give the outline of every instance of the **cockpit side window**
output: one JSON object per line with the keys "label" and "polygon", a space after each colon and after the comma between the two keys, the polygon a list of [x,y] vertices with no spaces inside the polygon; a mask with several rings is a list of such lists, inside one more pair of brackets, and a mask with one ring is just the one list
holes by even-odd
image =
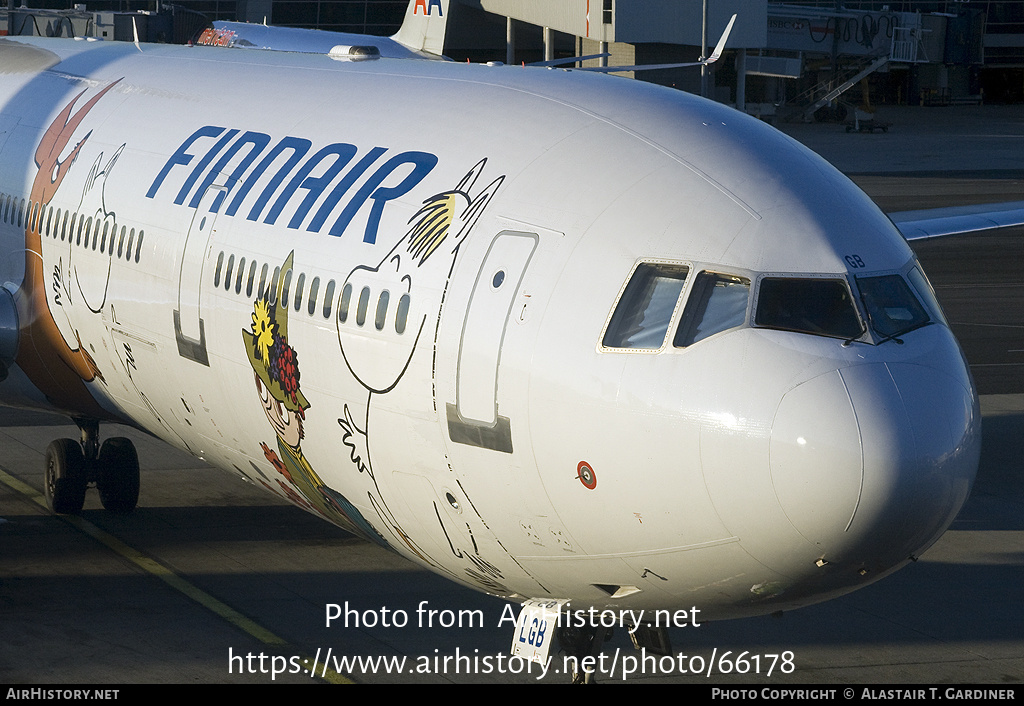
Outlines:
{"label": "cockpit side window", "polygon": [[908,284],[901,276],[894,274],[874,277],[858,277],[856,281],[872,329],[881,336],[886,337],[898,336],[925,325],[931,321],[927,312],[914,295]]}
{"label": "cockpit side window", "polygon": [[685,347],[725,330],[743,325],[746,321],[750,286],[750,280],[744,277],[704,271],[698,274],[673,342],[675,347]]}
{"label": "cockpit side window", "polygon": [[908,276],[919,297],[933,320],[948,326],[948,323],[936,297],[935,290],[925,274],[918,265],[909,270]]}
{"label": "cockpit side window", "polygon": [[602,340],[602,346],[609,348],[646,349],[659,350],[664,342],[666,334],[688,274],[689,269],[686,265],[659,263],[642,263],[637,267],[620,297]]}
{"label": "cockpit side window", "polygon": [[756,326],[846,339],[859,338],[865,331],[845,280],[821,278],[765,277],[760,281],[754,322]]}

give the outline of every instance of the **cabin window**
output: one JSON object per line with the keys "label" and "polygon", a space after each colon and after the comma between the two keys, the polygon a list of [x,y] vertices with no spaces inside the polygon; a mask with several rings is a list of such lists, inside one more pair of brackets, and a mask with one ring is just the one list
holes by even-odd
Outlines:
{"label": "cabin window", "polygon": [[122,225],[118,241],[117,252],[118,258],[122,257],[124,251],[124,247],[126,235],[126,227]]}
{"label": "cabin window", "polygon": [[259,283],[258,296],[263,296],[266,291],[266,281],[268,273],[268,264],[264,264],[261,271],[261,275]]}
{"label": "cabin window", "polygon": [[128,239],[125,256],[126,261],[130,261],[132,252],[133,243],[135,235],[135,229],[131,228],[128,235]]}
{"label": "cabin window", "polygon": [[229,256],[225,274],[224,279],[225,290],[228,291],[230,290],[232,274],[235,261],[235,257],[233,253]]}
{"label": "cabin window", "polygon": [[744,277],[704,271],[698,274],[673,342],[675,347],[685,347],[723,331],[745,324],[750,285],[750,280]]}
{"label": "cabin window", "polygon": [[252,260],[250,264],[250,268],[248,277],[246,285],[246,296],[251,298],[252,294],[254,285],[255,275],[257,264],[255,260]]}
{"label": "cabin window", "polygon": [[140,230],[138,234],[138,239],[136,245],[135,255],[134,259],[135,263],[139,262],[143,241],[144,231]]}
{"label": "cabin window", "polygon": [[219,254],[217,264],[215,269],[214,280],[214,287],[218,287],[220,283],[221,272],[224,262],[225,254],[223,251]]}
{"label": "cabin window", "polygon": [[641,263],[635,270],[619,298],[602,340],[602,346],[610,348],[641,349],[657,350],[661,348],[688,274],[689,269],[686,265],[658,263]]}
{"label": "cabin window", "polygon": [[319,289],[320,279],[319,277],[314,277],[311,283],[310,287],[307,311],[310,316],[315,314],[317,306],[317,298]]}
{"label": "cabin window", "polygon": [[388,291],[384,290],[380,295],[377,305],[375,317],[375,328],[379,331],[383,330],[385,324],[388,304],[390,296]]}
{"label": "cabin window", "polygon": [[326,319],[330,318],[331,314],[331,309],[333,301],[334,292],[336,287],[335,280],[331,279],[328,283],[325,292],[323,311],[323,317]]}
{"label": "cabin window", "polygon": [[847,339],[858,339],[865,331],[845,279],[764,277],[759,284],[755,321],[755,326]]}
{"label": "cabin window", "polygon": [[305,273],[300,273],[297,278],[296,289],[294,300],[294,308],[296,312],[300,311],[305,281]]}
{"label": "cabin window", "polygon": [[235,294],[240,294],[242,289],[242,285],[245,275],[246,258],[242,257],[239,262],[236,278],[235,289]]}
{"label": "cabin window", "polygon": [[280,267],[275,267],[272,278],[270,283],[269,302],[272,306],[277,304],[278,288],[281,281],[280,276],[281,272]]}
{"label": "cabin window", "polygon": [[289,297],[291,289],[291,283],[293,271],[290,269],[285,272],[280,302],[283,309],[288,307]]}
{"label": "cabin window", "polygon": [[365,322],[368,306],[370,294],[370,290],[369,287],[363,287],[360,294],[357,306],[356,320],[357,326],[363,326]]}
{"label": "cabin window", "polygon": [[395,323],[396,333],[403,334],[406,330],[408,318],[410,302],[410,294],[404,294],[400,299],[397,310]]}
{"label": "cabin window", "polygon": [[926,310],[918,301],[906,281],[900,276],[895,274],[875,277],[858,277],[856,280],[870,325],[874,332],[883,337],[891,337],[901,335],[927,324],[931,321]]}
{"label": "cabin window", "polygon": [[343,288],[339,303],[338,312],[338,318],[340,323],[345,323],[347,320],[352,291],[352,286],[350,283],[346,283]]}

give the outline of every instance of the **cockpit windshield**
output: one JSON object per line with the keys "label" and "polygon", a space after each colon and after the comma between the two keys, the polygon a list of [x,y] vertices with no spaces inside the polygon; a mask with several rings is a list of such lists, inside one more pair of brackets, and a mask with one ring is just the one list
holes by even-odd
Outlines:
{"label": "cockpit windshield", "polygon": [[847,339],[858,338],[865,332],[845,279],[775,277],[765,277],[760,282],[755,319],[755,326]]}
{"label": "cockpit windshield", "polygon": [[892,274],[872,277],[857,277],[856,281],[872,330],[877,334],[885,338],[898,336],[925,325],[931,322],[928,312],[920,303],[907,283],[900,275]]}
{"label": "cockpit windshield", "polygon": [[[910,262],[904,275],[895,273],[857,277],[852,280],[837,274],[767,274],[757,278],[755,291],[751,277],[702,269],[691,264],[664,261],[638,263],[615,304],[601,340],[602,349],[658,353],[669,343],[676,349],[686,348],[718,333],[749,326],[841,339],[848,344],[860,339],[878,345],[933,322],[945,323],[933,290],[920,268]],[[753,316],[748,318],[748,303],[754,290]],[[674,326],[675,332],[668,341],[669,329]]]}

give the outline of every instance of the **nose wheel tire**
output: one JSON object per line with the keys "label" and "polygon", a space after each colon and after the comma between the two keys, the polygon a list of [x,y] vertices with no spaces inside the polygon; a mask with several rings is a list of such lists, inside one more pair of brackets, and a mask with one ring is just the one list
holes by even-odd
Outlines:
{"label": "nose wheel tire", "polygon": [[50,509],[56,514],[78,514],[83,508],[87,483],[86,464],[81,447],[78,442],[71,439],[59,439],[51,442],[46,451],[45,458],[46,466],[44,488],[45,498]]}
{"label": "nose wheel tire", "polygon": [[137,504],[140,486],[139,463],[135,447],[128,438],[116,437],[105,440],[100,450],[97,465],[97,487],[103,507],[109,512],[122,513],[131,512]]}

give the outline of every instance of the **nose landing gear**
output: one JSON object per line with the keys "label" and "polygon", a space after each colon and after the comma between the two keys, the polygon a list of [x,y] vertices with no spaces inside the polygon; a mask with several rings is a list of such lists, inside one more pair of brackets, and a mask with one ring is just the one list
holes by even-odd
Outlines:
{"label": "nose landing gear", "polygon": [[103,507],[110,512],[121,513],[131,512],[137,504],[140,482],[138,457],[133,443],[125,437],[109,438],[99,445],[98,424],[95,420],[75,420],[81,431],[81,442],[66,438],[53,441],[46,450],[44,492],[48,507],[57,514],[77,514],[82,510],[88,485],[92,482],[98,490]]}
{"label": "nose landing gear", "polygon": [[572,670],[571,675],[573,684],[591,684],[596,683],[596,676],[594,668],[582,665],[589,664],[594,665],[598,657],[601,653],[605,642],[611,639],[613,630],[602,626],[588,625],[581,627],[559,627],[557,633],[559,644],[564,652],[571,658]]}

